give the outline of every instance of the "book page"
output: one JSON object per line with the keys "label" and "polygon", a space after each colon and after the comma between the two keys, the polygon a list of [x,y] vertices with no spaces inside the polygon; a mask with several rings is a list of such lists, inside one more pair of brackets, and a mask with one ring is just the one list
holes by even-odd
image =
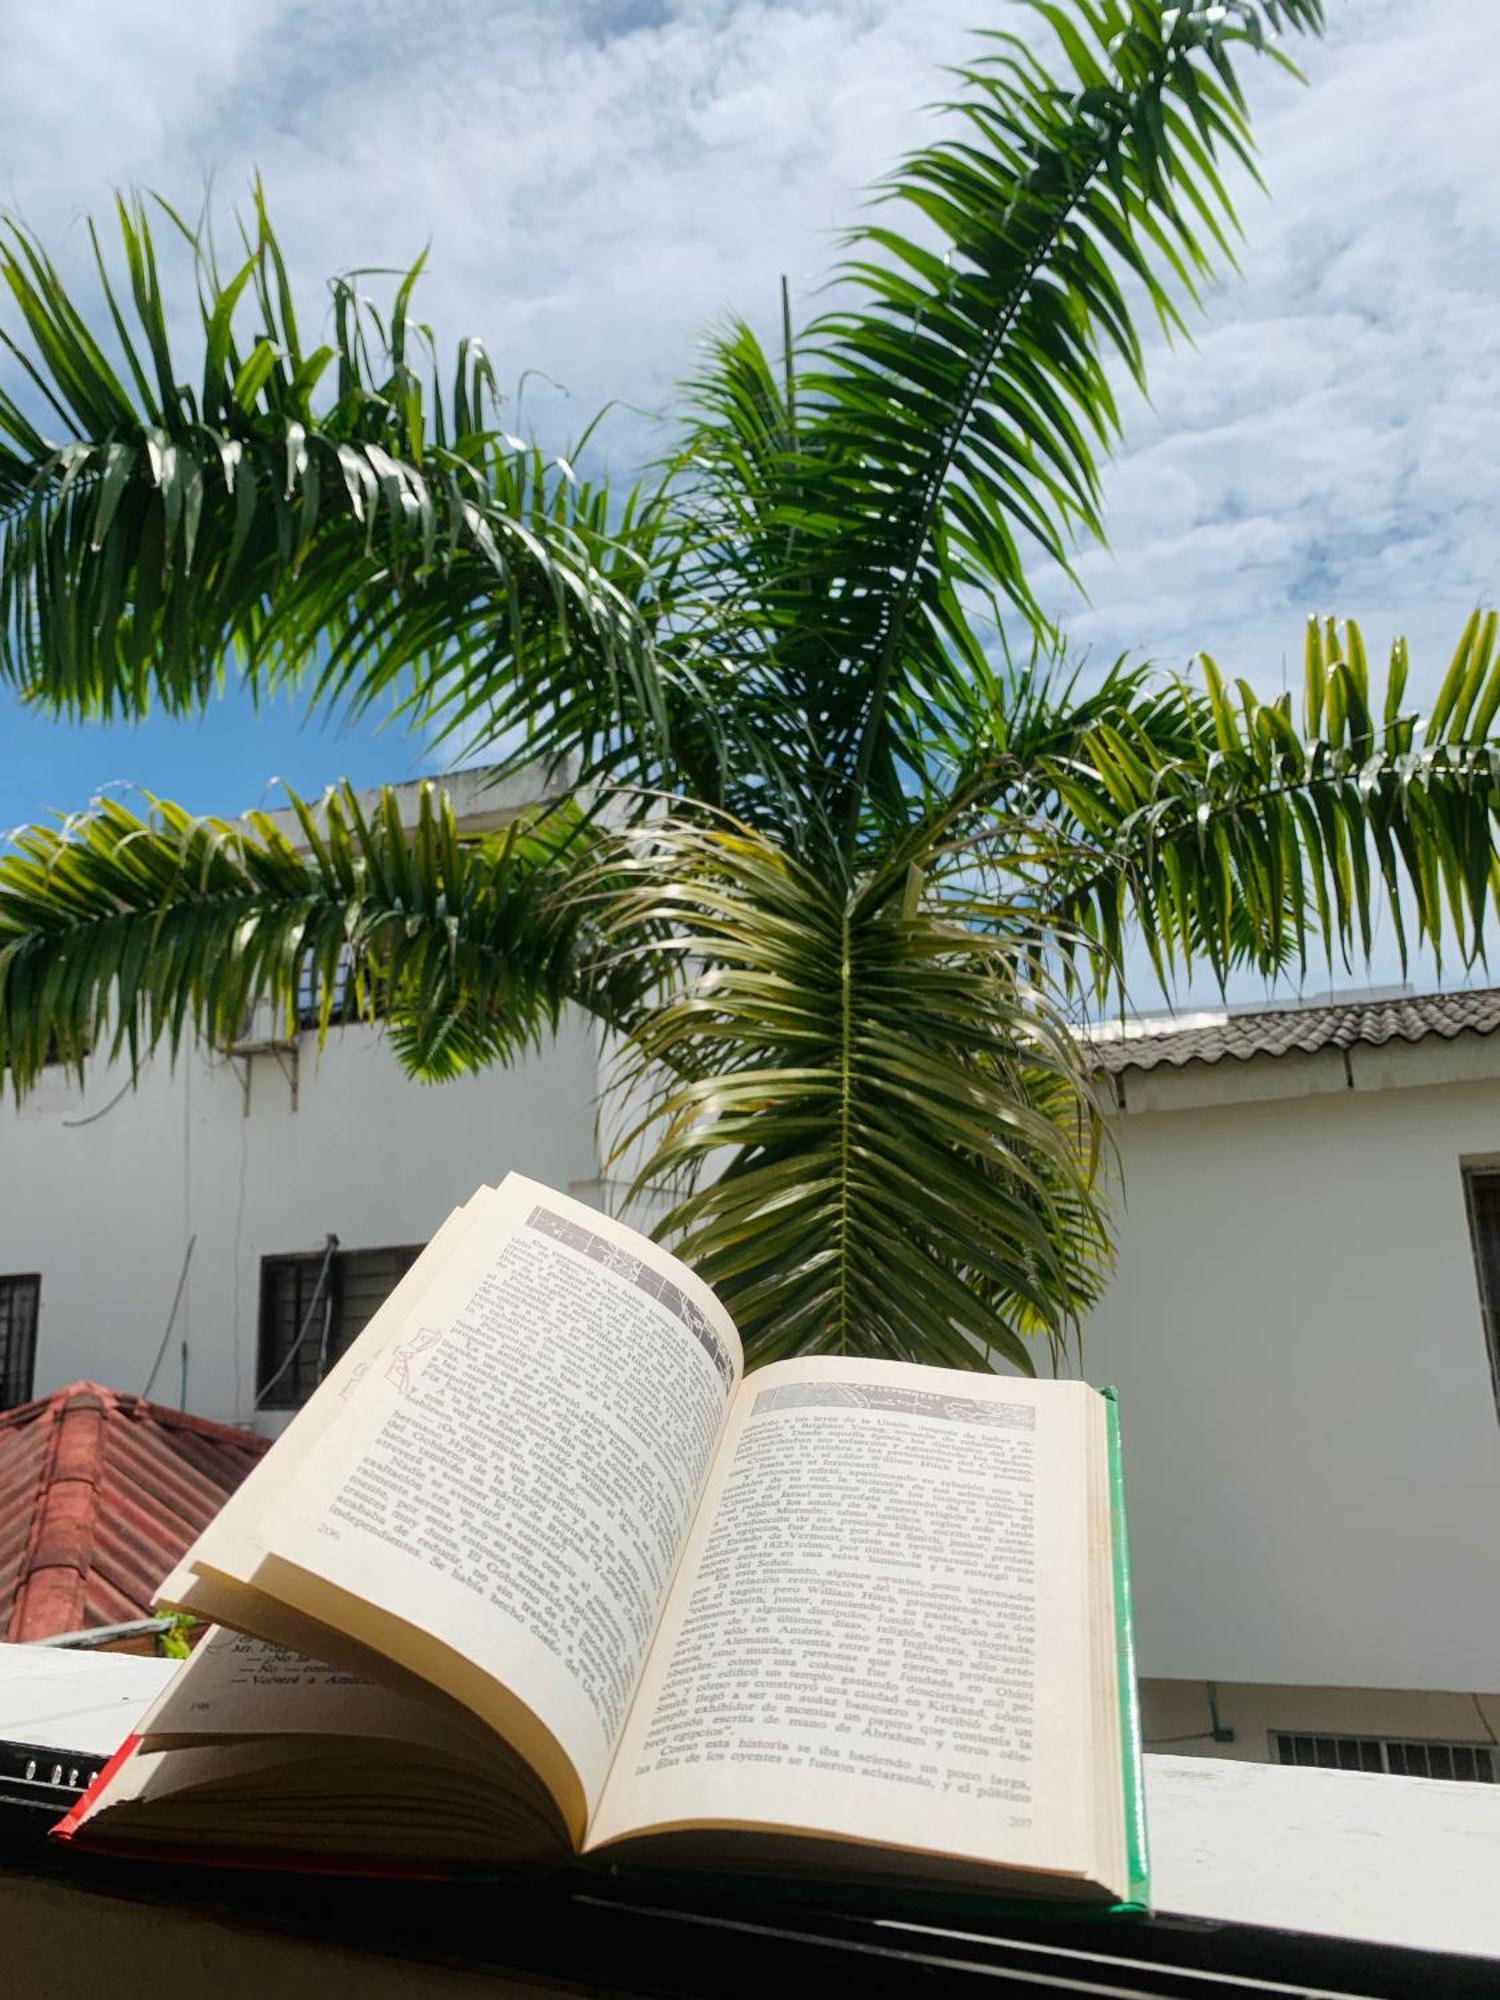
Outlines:
{"label": "book page", "polygon": [[[340,1413],[254,1536],[265,1554],[248,1581],[445,1687],[533,1758],[577,1834],[598,1798],[742,1372],[740,1344],[728,1317],[703,1285],[664,1251],[583,1205],[513,1175],[491,1202],[483,1227],[466,1233],[420,1304],[371,1364],[344,1376]],[[548,1745],[567,1759],[581,1797],[564,1798]]]}
{"label": "book page", "polygon": [[462,1208],[452,1211],[361,1333],[334,1365],[319,1388],[275,1441],[274,1454],[268,1453],[252,1469],[158,1589],[154,1600],[158,1606],[195,1611],[212,1622],[220,1619],[220,1604],[202,1600],[215,1594],[211,1584],[206,1594],[199,1586],[199,1567],[210,1565],[231,1577],[246,1577],[264,1552],[256,1532],[266,1511],[298,1467],[317,1455],[325,1431],[336,1422],[353,1386],[368,1370],[372,1361],[399,1332],[437,1278],[446,1259],[487,1212],[498,1191],[485,1186]]}
{"label": "book page", "polygon": [[820,1358],[759,1369],[744,1383],[589,1843],[591,1849],[642,1831],[700,1826],[774,1828],[1058,1872],[1085,1871],[1093,1860],[1086,1425],[1093,1392],[1078,1384],[1033,1382],[888,1363]]}
{"label": "book page", "polygon": [[139,1723],[136,1733],[148,1748],[254,1736],[319,1736],[402,1741],[473,1757],[488,1732],[471,1719],[431,1702],[405,1695],[353,1674],[238,1632],[220,1628],[207,1634]]}

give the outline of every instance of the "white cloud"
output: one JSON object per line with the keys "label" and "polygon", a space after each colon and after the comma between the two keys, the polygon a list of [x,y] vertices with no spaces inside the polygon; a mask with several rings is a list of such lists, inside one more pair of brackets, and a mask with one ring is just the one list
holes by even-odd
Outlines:
{"label": "white cloud", "polygon": [[23,0],[11,40],[43,50],[54,87],[34,106],[16,81],[0,99],[0,190],[48,230],[82,206],[98,207],[111,181],[134,179],[193,204],[209,172],[226,198],[260,168],[299,272],[311,285],[346,265],[407,262],[430,237],[433,259],[420,297],[445,334],[481,332],[510,378],[539,367],[568,388],[566,406],[536,390],[533,413],[566,428],[613,394],[655,410],[692,358],[695,339],[732,307],[770,321],[783,270],[803,292],[819,281],[858,191],[920,130],[919,105],[938,88],[935,60],[960,53],[972,0],[934,0],[915,11],[881,0],[739,5],[700,0],[656,7],[587,5],[583,0],[419,0],[398,9],[367,0],[310,11],[273,0],[242,10],[240,30],[174,43],[168,7],[141,0]]}
{"label": "white cloud", "polygon": [[1500,532],[1500,411],[1491,386],[1500,374],[1500,177],[1492,141],[1495,68],[1486,12],[1460,0],[1365,0],[1334,10],[1329,41],[1306,56],[1312,89],[1260,79],[1258,130],[1271,201],[1247,199],[1243,278],[1220,289],[1191,349],[1153,357],[1153,409],[1131,416],[1124,453],[1108,478],[1110,552],[1089,552],[1082,566],[1092,605],[1064,613],[1073,636],[1107,654],[1124,648],[1179,665],[1199,646],[1263,686],[1278,684],[1284,657],[1300,672],[1300,627],[1308,612],[1356,614],[1379,647],[1398,629],[1413,640],[1415,690],[1431,690],[1471,605],[1495,598]]}
{"label": "white cloud", "polygon": [[[528,416],[560,437],[613,394],[643,409],[663,409],[702,332],[730,308],[770,324],[781,271],[808,301],[864,186],[925,128],[921,105],[944,89],[938,66],[963,55],[965,26],[1002,15],[988,0],[646,0],[405,0],[338,0],[317,10],[273,0],[183,10],[178,0],[11,0],[8,41],[25,56],[0,75],[0,191],[53,239],[122,180],[150,185],[192,206],[210,173],[225,201],[262,170],[308,297],[334,269],[403,262],[432,239],[423,301],[444,337],[481,332],[508,380],[537,368],[569,392],[532,381]],[[1493,593],[1500,501],[1500,403],[1488,389],[1500,368],[1500,173],[1491,139],[1494,65],[1485,11],[1468,0],[1335,0],[1328,43],[1305,52],[1312,90],[1260,73],[1254,88],[1270,203],[1247,193],[1244,277],[1221,287],[1192,347],[1153,356],[1151,408],[1127,396],[1128,438],[1107,483],[1111,549],[1082,552],[1089,604],[1053,594],[1078,642],[1178,663],[1202,645],[1235,669],[1274,680],[1308,610],[1355,611],[1381,639],[1397,626],[1412,633],[1424,683],[1471,601]],[[612,434],[619,458],[649,448],[650,430],[626,416]]]}

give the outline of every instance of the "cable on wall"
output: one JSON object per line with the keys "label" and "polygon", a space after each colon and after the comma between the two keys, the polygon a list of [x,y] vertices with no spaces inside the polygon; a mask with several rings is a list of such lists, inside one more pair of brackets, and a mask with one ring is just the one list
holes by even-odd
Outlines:
{"label": "cable on wall", "polygon": [[[332,1258],[339,1246],[339,1237],[334,1233],[328,1232],[323,1260],[310,1302],[296,1338],[281,1365],[257,1393],[255,1404],[257,1410],[289,1370],[310,1330],[315,1312],[324,1291]],[[324,1338],[326,1343],[327,1331],[325,1323]]]}
{"label": "cable on wall", "polygon": [[123,1084],[118,1092],[99,1110],[78,1119],[64,1119],[59,1122],[63,1127],[69,1129],[79,1129],[90,1125],[103,1118],[118,1105],[131,1089],[135,1080],[133,1076]]}
{"label": "cable on wall", "polygon": [[161,1342],[145,1386],[141,1393],[143,1400],[148,1399],[163,1360],[180,1305],[197,1239],[195,1232],[189,1239],[171,1308]]}
{"label": "cable on wall", "polygon": [[1235,1728],[1223,1724],[1218,1707],[1218,1690],[1216,1682],[1204,1683],[1211,1725],[1208,1729],[1175,1736],[1145,1739],[1143,1747],[1151,1749],[1162,1748],[1183,1743],[1202,1741],[1229,1743],[1235,1740]]}

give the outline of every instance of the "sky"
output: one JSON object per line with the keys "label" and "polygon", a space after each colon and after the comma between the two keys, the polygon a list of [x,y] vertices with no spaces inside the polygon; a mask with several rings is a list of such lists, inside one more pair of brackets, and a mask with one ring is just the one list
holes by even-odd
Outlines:
{"label": "sky", "polygon": [[[430,247],[419,303],[443,342],[480,333],[513,395],[507,421],[562,444],[609,398],[620,399],[601,449],[623,471],[648,454],[701,337],[731,309],[770,327],[782,272],[807,310],[865,187],[926,130],[943,63],[963,58],[967,29],[1015,17],[1005,0],[376,0],[206,0],[8,0],[0,96],[0,205],[23,216],[65,260],[79,256],[83,220],[125,182],[226,211],[260,171],[313,322],[330,273],[404,263]],[[1412,641],[1414,698],[1433,689],[1470,607],[1495,599],[1500,502],[1500,158],[1492,139],[1498,67],[1488,9],[1466,0],[1331,0],[1327,42],[1299,50],[1309,89],[1260,67],[1251,84],[1268,197],[1245,190],[1242,274],[1217,287],[1190,344],[1152,352],[1150,403],[1128,394],[1124,445],[1105,477],[1109,546],[1081,552],[1082,595],[1043,577],[1043,591],[1075,647],[1100,664],[1121,653],[1181,669],[1200,648],[1269,691],[1297,673],[1308,613],[1356,614],[1375,653],[1399,630]],[[201,722],[69,730],[1,707],[0,826],[83,805],[105,783],[135,783],[226,814],[274,799],[278,778],[309,791],[342,774],[366,783],[423,769],[425,746],[395,733],[308,728],[288,703],[257,716],[228,699]]]}

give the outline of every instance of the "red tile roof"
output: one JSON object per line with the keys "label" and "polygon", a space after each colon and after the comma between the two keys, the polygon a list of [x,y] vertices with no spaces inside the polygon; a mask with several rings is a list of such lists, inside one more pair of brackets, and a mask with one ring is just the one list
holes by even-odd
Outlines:
{"label": "red tile roof", "polygon": [[155,1589],[268,1446],[263,1438],[84,1381],[0,1414],[0,1636],[13,1643],[148,1616]]}

